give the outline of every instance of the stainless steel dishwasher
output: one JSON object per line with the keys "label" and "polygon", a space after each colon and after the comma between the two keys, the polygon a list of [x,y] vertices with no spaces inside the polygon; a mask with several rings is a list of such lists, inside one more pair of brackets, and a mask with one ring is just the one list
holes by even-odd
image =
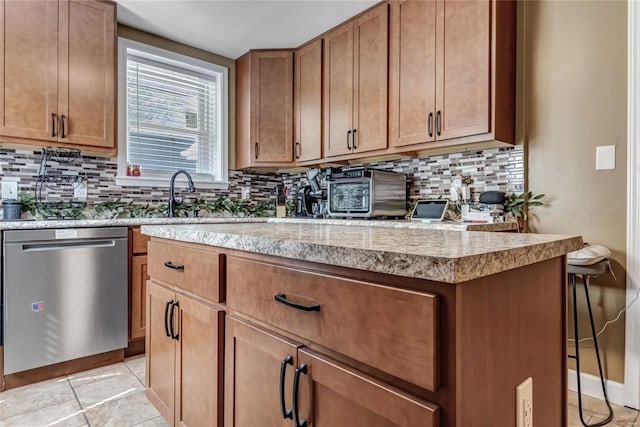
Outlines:
{"label": "stainless steel dishwasher", "polygon": [[127,347],[127,304],[128,248],[126,227],[106,227],[102,228],[79,228],[5,231],[3,237],[2,281],[4,368],[4,375]]}

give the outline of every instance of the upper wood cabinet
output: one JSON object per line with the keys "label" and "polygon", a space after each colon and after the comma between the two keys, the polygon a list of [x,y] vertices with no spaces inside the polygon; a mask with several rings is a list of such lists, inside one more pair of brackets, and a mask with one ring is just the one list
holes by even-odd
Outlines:
{"label": "upper wood cabinet", "polygon": [[490,129],[490,71],[491,49],[490,41],[491,21],[491,2],[484,0],[462,1],[449,1],[439,0],[437,4],[437,39],[441,42],[437,44],[436,68],[436,140],[442,140],[487,133]]}
{"label": "upper wood cabinet", "polygon": [[323,39],[318,39],[313,42],[296,50],[294,54],[294,62],[295,66],[294,79],[295,83],[294,90],[295,137],[294,154],[297,163],[320,160],[322,156],[321,150],[322,144],[322,65]]}
{"label": "upper wood cabinet", "polygon": [[324,38],[324,158],[384,149],[387,147],[387,116],[388,24],[388,4],[384,3],[349,22],[327,33]]}
{"label": "upper wood cabinet", "polygon": [[99,151],[113,152],[115,148],[115,67],[116,61],[115,40],[116,36],[115,3],[95,0],[61,0],[57,1],[0,1],[0,73],[3,83],[0,87],[0,136],[13,143],[68,145]]}
{"label": "upper wood cabinet", "polygon": [[406,0],[391,2],[390,19],[390,84],[389,141],[392,146],[403,146],[435,140],[434,126],[435,122],[436,52],[436,1],[418,1]]}
{"label": "upper wood cabinet", "polygon": [[289,50],[269,51],[250,51],[236,61],[236,169],[257,166],[291,166],[293,161],[293,52]]}
{"label": "upper wood cabinet", "polygon": [[399,151],[399,147],[422,149],[431,147],[493,140],[515,143],[515,1],[460,1],[440,0],[433,2],[407,0],[391,2],[390,21],[390,99],[389,130],[390,146]]}

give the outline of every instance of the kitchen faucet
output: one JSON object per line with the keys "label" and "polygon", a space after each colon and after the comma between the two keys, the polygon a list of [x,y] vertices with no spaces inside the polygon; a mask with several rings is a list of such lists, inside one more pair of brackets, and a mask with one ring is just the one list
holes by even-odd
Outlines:
{"label": "kitchen faucet", "polygon": [[192,179],[190,175],[187,171],[183,170],[179,170],[173,174],[170,180],[170,191],[168,207],[168,217],[175,217],[175,208],[183,203],[183,200],[177,201],[175,198],[175,190],[174,188],[176,176],[180,174],[184,174],[187,178],[189,187],[189,192],[195,192],[195,188]]}

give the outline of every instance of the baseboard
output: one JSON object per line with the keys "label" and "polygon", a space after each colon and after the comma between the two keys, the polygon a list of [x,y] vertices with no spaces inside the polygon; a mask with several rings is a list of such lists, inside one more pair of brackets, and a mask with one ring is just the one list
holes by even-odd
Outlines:
{"label": "baseboard", "polygon": [[[581,376],[581,388],[583,395],[587,395],[599,399],[603,400],[602,389],[600,379],[598,376],[582,373]],[[624,385],[625,384],[605,379],[605,383],[609,400],[612,403],[620,406],[624,406]],[[577,391],[577,375],[575,370],[568,369],[568,390]]]}

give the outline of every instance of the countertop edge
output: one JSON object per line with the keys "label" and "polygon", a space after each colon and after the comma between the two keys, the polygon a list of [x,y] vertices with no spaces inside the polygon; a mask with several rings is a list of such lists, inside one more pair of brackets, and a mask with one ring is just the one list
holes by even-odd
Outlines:
{"label": "countertop edge", "polygon": [[153,237],[224,248],[279,257],[399,276],[422,279],[452,284],[464,282],[543,261],[563,255],[582,246],[582,238],[578,236],[563,236],[553,241],[524,245],[517,247],[464,257],[454,258],[431,256],[371,249],[362,249],[283,239],[277,239],[206,230],[182,230],[151,225],[142,225],[142,233]]}

